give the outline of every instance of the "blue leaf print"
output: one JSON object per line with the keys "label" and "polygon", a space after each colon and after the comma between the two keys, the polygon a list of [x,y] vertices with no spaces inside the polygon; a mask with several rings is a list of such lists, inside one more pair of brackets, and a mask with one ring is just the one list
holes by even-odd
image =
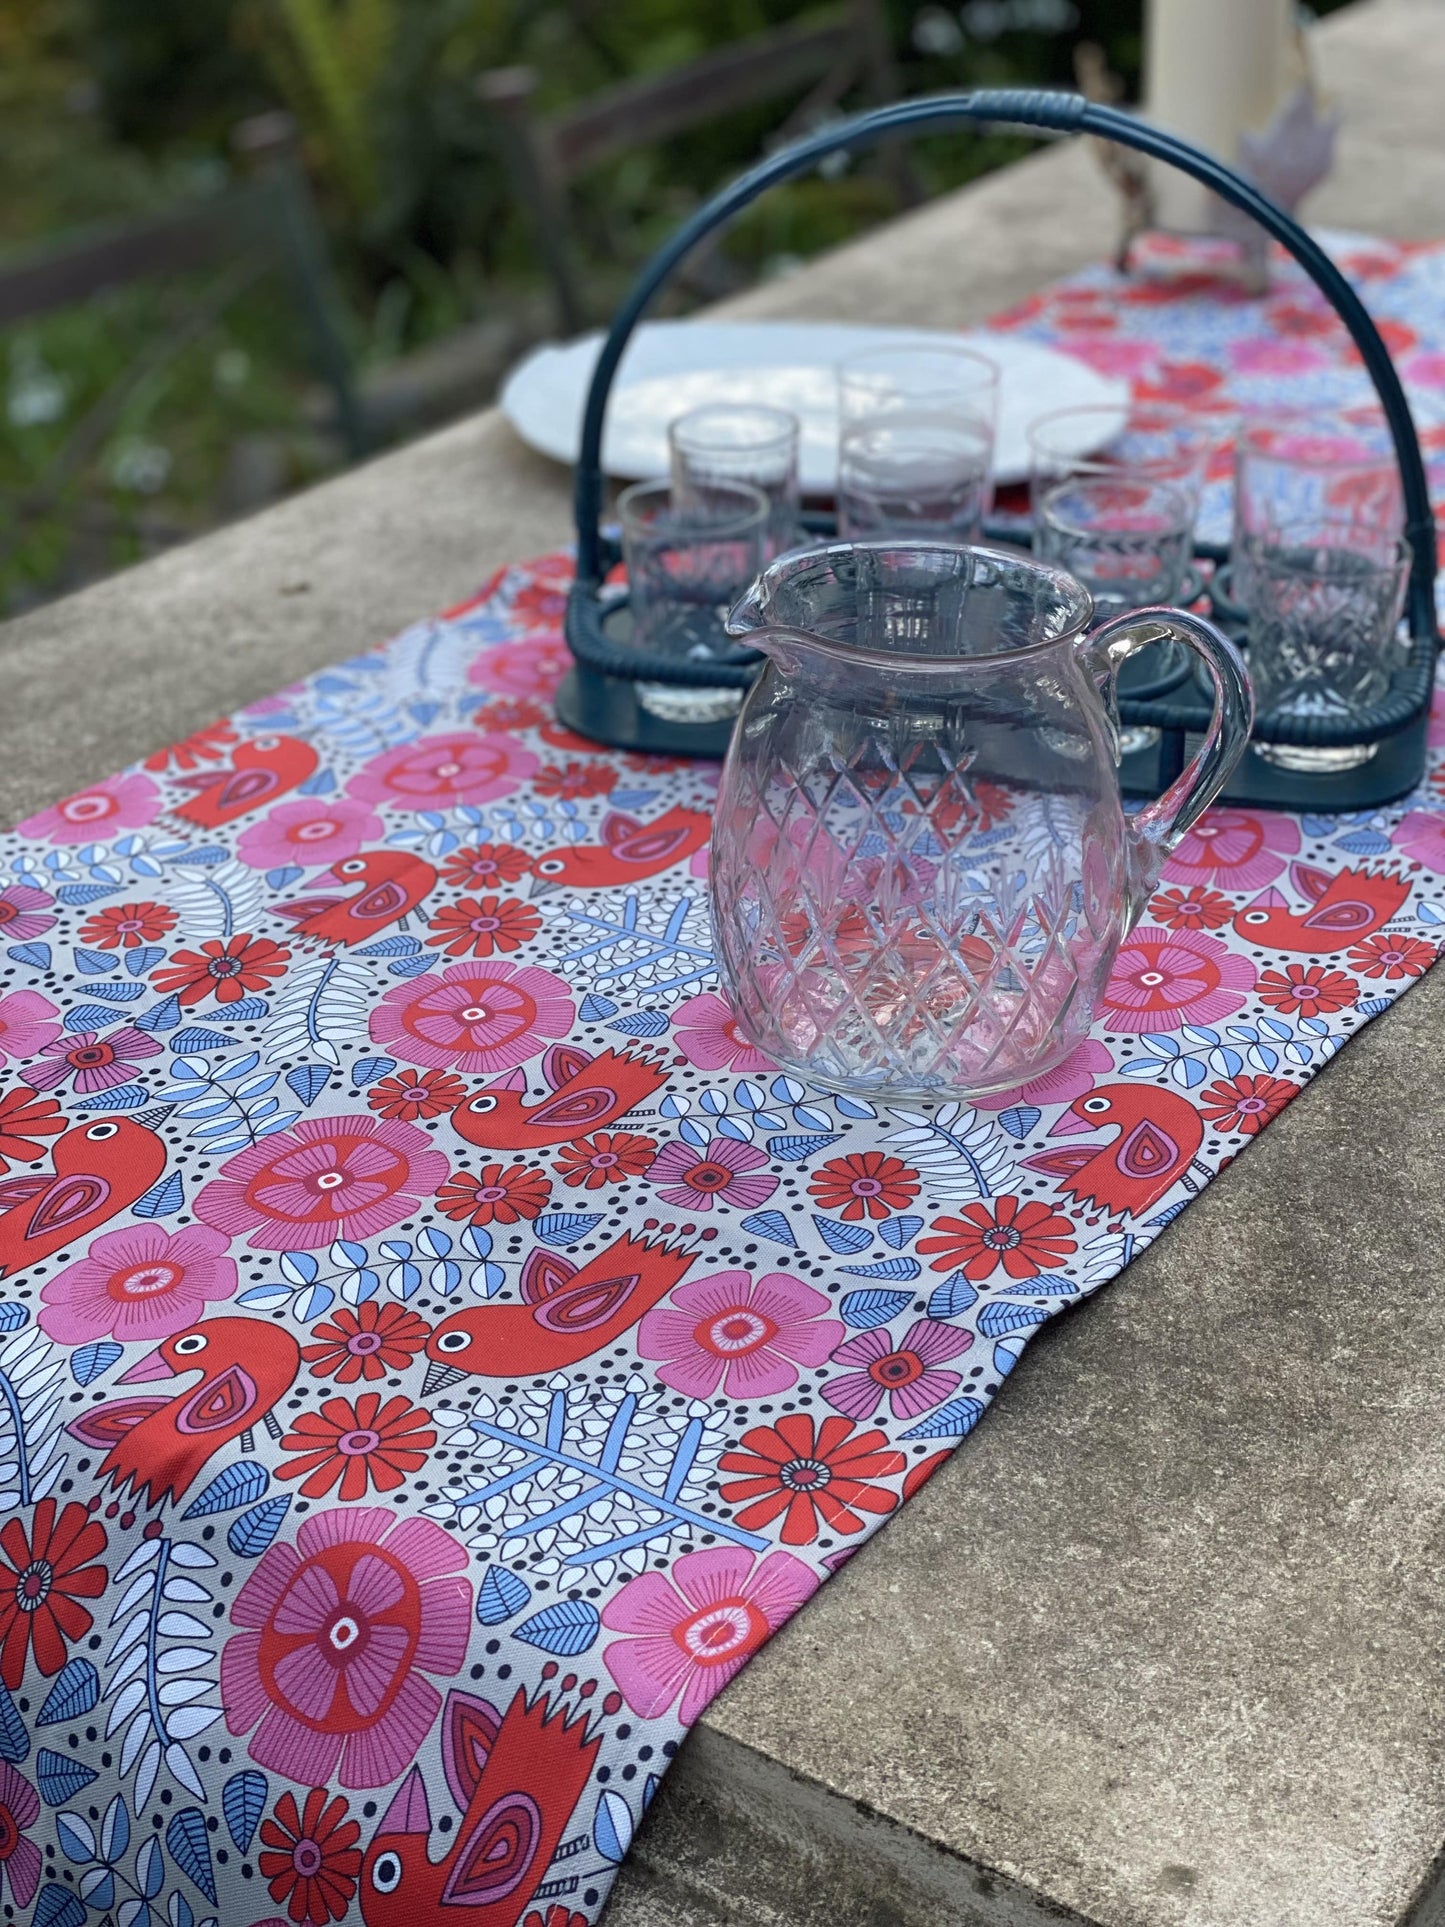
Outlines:
{"label": "blue leaf print", "polygon": [[274,891],[280,891],[299,879],[305,873],[300,866],[286,865],[266,872],[267,887]]}
{"label": "blue leaf print", "polygon": [[166,1845],[176,1866],[190,1878],[213,1906],[217,1904],[217,1890],[208,1842],[205,1818],[197,1808],[187,1808],[175,1814],[166,1829]]}
{"label": "blue leaf print", "polygon": [[669,1029],[669,1019],[665,1012],[658,1010],[644,1010],[620,1019],[609,1026],[613,1031],[630,1036],[650,1038],[663,1035]]}
{"label": "blue leaf print", "polygon": [[75,1109],[85,1112],[99,1111],[112,1112],[138,1108],[154,1100],[154,1093],[139,1083],[128,1083],[96,1094],[77,1103]]}
{"label": "blue leaf print", "polygon": [[482,1625],[500,1625],[523,1609],[530,1600],[531,1590],[527,1583],[516,1574],[504,1567],[492,1566],[485,1574],[478,1589],[475,1614]]}
{"label": "blue leaf print", "polygon": [[113,884],[64,884],[56,892],[59,901],[69,906],[81,907],[113,894],[118,886]]}
{"label": "blue leaf print", "polygon": [[607,1861],[617,1864],[623,1860],[631,1844],[633,1833],[633,1817],[628,1803],[614,1789],[605,1789],[599,1797],[594,1817],[593,1836],[598,1851]]}
{"label": "blue leaf print", "polygon": [[212,1479],[181,1516],[188,1520],[238,1508],[253,1503],[264,1495],[270,1483],[270,1476],[266,1468],[254,1460],[247,1459],[230,1464]]}
{"label": "blue leaf print", "polygon": [[981,1334],[990,1338],[1001,1338],[1013,1332],[1031,1330],[1047,1321],[1048,1314],[1036,1305],[1001,1298],[988,1303],[978,1317],[978,1328]]}
{"label": "blue leaf print", "polygon": [[994,1347],[993,1361],[995,1370],[1001,1378],[1007,1376],[1017,1362],[1028,1342],[1027,1335],[1014,1334],[1001,1339]]}
{"label": "blue leaf print", "polygon": [[849,1119],[862,1120],[874,1119],[877,1115],[876,1110],[864,1101],[841,1095],[834,1097],[835,1106],[841,1115]]}
{"label": "blue leaf print", "polygon": [[839,1309],[844,1321],[853,1328],[867,1330],[882,1326],[905,1310],[913,1300],[910,1292],[873,1289],[851,1291],[842,1298]]}
{"label": "blue leaf print", "polygon": [[1336,838],[1334,847],[1344,850],[1352,855],[1373,856],[1387,854],[1392,848],[1391,839],[1381,832],[1367,829],[1357,829]]}
{"label": "blue leaf print", "polygon": [[359,1088],[364,1088],[392,1071],[396,1068],[396,1060],[385,1056],[374,1056],[358,1060],[353,1069],[352,1076],[354,1085]]}
{"label": "blue leaf print", "polygon": [[902,1435],[903,1439],[923,1439],[949,1437],[958,1438],[966,1436],[977,1424],[984,1414],[986,1408],[980,1400],[966,1396],[958,1396],[944,1404]]}
{"label": "blue leaf print", "polygon": [[46,1804],[60,1806],[81,1792],[98,1777],[97,1771],[74,1759],[47,1748],[41,1748],[37,1753],[35,1770],[37,1787]]}
{"label": "blue leaf print", "polygon": [[227,1532],[227,1542],[231,1550],[240,1557],[256,1558],[265,1552],[275,1538],[290,1506],[290,1495],[272,1497],[237,1517]]}
{"label": "blue leaf print", "polygon": [[1009,1295],[1017,1297],[1069,1297],[1078,1295],[1078,1286],[1071,1280],[1054,1271],[1031,1279],[1009,1284],[1004,1288]]}
{"label": "blue leaf print", "polygon": [[604,1214],[578,1213],[561,1211],[541,1214],[534,1222],[532,1229],[537,1237],[550,1246],[563,1247],[577,1242],[586,1237],[601,1223]]}
{"label": "blue leaf print", "polygon": [[601,1623],[597,1608],[586,1600],[561,1600],[533,1615],[514,1630],[514,1637],[557,1657],[575,1657],[589,1650],[599,1635]]}
{"label": "blue leaf print", "polygon": [[976,1304],[979,1294],[961,1269],[935,1288],[928,1302],[928,1314],[931,1318],[946,1320],[960,1315]]}
{"label": "blue leaf print", "polygon": [[115,1022],[115,1014],[103,1005],[90,1003],[73,1006],[62,1017],[63,1028],[68,1032],[93,1032],[104,1028]]}
{"label": "blue leaf print", "polygon": [[137,978],[144,978],[153,966],[159,963],[165,956],[164,947],[147,945],[126,952],[124,961],[127,972]]}
{"label": "blue leaf print", "polygon": [[1356,1008],[1361,1016],[1372,1017],[1381,1013],[1390,1007],[1391,1000],[1387,998],[1368,998],[1360,1001]]}
{"label": "blue leaf print", "polygon": [[427,954],[395,960],[388,964],[388,972],[397,977],[409,978],[422,974],[429,969],[435,960]]}
{"label": "blue leaf print", "polygon": [[28,1307],[16,1301],[0,1301],[0,1333],[10,1333],[23,1327],[28,1321],[30,1315]]}
{"label": "blue leaf print", "polygon": [[421,951],[421,945],[416,938],[398,934],[390,934],[360,947],[357,953],[362,956],[383,958],[414,957]]}
{"label": "blue leaf print", "polygon": [[823,1135],[783,1134],[768,1139],[767,1148],[770,1156],[779,1160],[799,1162],[819,1154],[838,1141],[838,1133]]}
{"label": "blue leaf print", "polygon": [[842,1255],[856,1255],[865,1249],[872,1240],[871,1229],[842,1222],[813,1214],[812,1221],[822,1239],[833,1252]]}
{"label": "blue leaf print", "polygon": [[43,971],[48,971],[51,965],[52,957],[51,945],[44,942],[29,942],[9,947],[6,953],[14,962]]}
{"label": "blue leaf print", "polygon": [[176,1032],[169,1045],[172,1050],[183,1055],[208,1052],[228,1048],[236,1041],[225,1034],[203,1025],[192,1025]]}
{"label": "blue leaf print", "polygon": [[223,1812],[231,1838],[238,1852],[245,1855],[264,1810],[268,1792],[268,1783],[264,1773],[248,1769],[234,1774],[224,1785],[221,1798]]}
{"label": "blue leaf print", "polygon": [[752,1214],[741,1221],[741,1229],[755,1236],[760,1236],[792,1249],[800,1249],[792,1224],[784,1213],[774,1210],[764,1210]]}
{"label": "blue leaf print", "polygon": [[1025,1139],[1036,1127],[1041,1117],[1041,1108],[1031,1105],[1018,1105],[999,1113],[1000,1125],[1008,1136],[1017,1140]]}
{"label": "blue leaf print", "polygon": [[258,996],[251,996],[228,1006],[226,1012],[227,1021],[234,1022],[254,1021],[267,1017],[270,1013],[270,1006],[267,1000]]}
{"label": "blue leaf print", "polygon": [[84,1388],[111,1368],[123,1356],[123,1346],[112,1341],[100,1340],[85,1344],[73,1350],[70,1360],[70,1369],[77,1383]]}
{"label": "blue leaf print", "polygon": [[41,1891],[32,1916],[32,1927],[84,1927],[87,1910],[77,1895],[67,1888],[48,1881]]}
{"label": "blue leaf print", "polygon": [[96,984],[91,987],[91,994],[107,1003],[120,1004],[132,1002],[145,994],[145,985],[117,981]]}
{"label": "blue leaf print", "polygon": [[177,996],[170,996],[133,1020],[136,1026],[150,1033],[161,1033],[174,1029],[181,1019],[181,1008]]}
{"label": "blue leaf print", "polygon": [[84,974],[95,975],[107,974],[113,966],[114,960],[108,953],[84,949],[77,946],[73,952],[74,960],[78,969]]}
{"label": "blue leaf print", "polygon": [[11,1763],[18,1763],[27,1757],[30,1744],[28,1731],[9,1691],[0,1684],[0,1758]]}
{"label": "blue leaf print", "polygon": [[880,1239],[894,1249],[899,1251],[914,1238],[924,1225],[924,1218],[914,1215],[906,1214],[885,1220],[878,1228]]}
{"label": "blue leaf print", "polygon": [[59,1673],[36,1718],[36,1725],[48,1725],[73,1721],[93,1709],[99,1697],[99,1677],[94,1665],[86,1659],[72,1658]]}
{"label": "blue leaf print", "polygon": [[841,1270],[849,1275],[892,1280],[912,1280],[919,1276],[922,1268],[918,1260],[910,1256],[896,1256],[866,1265],[841,1266]]}
{"label": "blue leaf print", "polygon": [[169,1216],[181,1209],[185,1202],[184,1185],[181,1173],[176,1171],[156,1182],[131,1208],[133,1214],[144,1219],[155,1219]]}
{"label": "blue leaf print", "polygon": [[590,992],[583,1000],[580,1009],[581,1020],[585,1023],[600,1023],[615,1015],[619,1007],[613,1000]]}
{"label": "blue leaf print", "polygon": [[329,1082],[331,1073],[329,1067],[312,1063],[297,1066],[287,1073],[285,1081],[303,1105],[309,1107],[324,1090]]}

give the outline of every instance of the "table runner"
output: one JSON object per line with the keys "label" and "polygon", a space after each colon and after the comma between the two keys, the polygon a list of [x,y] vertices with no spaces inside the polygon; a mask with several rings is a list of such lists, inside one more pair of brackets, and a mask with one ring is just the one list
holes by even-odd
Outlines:
{"label": "table runner", "polygon": [[[971,1431],[1039,1325],[1115,1276],[1347,1039],[1429,967],[1445,924],[1445,768],[1402,807],[1346,818],[1216,809],[1186,838],[1118,961],[1093,1036],[1062,1069],[980,1106],[868,1105],[782,1076],[739,1036],[713,976],[704,879],[715,768],[598,751],[551,720],[568,558],[505,568],[476,599],[34,816],[0,850],[0,1871],[8,1910],[49,1927],[449,1920],[481,1927],[585,1927],[685,1729],[752,1654]],[[1005,318],[1175,400],[1354,399],[1363,384],[1328,313],[1289,269],[1259,303],[1198,280],[1128,283],[1096,270]],[[1365,245],[1348,255],[1426,407],[1445,378],[1444,251]]]}

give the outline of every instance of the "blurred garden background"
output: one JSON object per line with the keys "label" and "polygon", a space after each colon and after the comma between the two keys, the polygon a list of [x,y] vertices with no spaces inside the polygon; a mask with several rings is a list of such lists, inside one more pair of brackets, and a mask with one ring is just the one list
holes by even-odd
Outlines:
{"label": "blurred garden background", "polygon": [[[0,613],[14,613],[304,485],[350,460],[485,403],[512,361],[559,325],[531,213],[515,192],[477,77],[523,64],[537,73],[537,111],[557,110],[630,77],[675,69],[711,50],[819,13],[801,0],[0,0],[0,323]],[[1131,97],[1138,80],[1141,0],[876,0],[902,92],[1025,82],[1072,85],[1078,43],[1096,43]],[[645,253],[712,188],[767,147],[808,89],[798,88],[671,139],[613,154],[568,190],[581,243],[578,274],[590,320],[601,321]],[[217,238],[213,256],[58,305],[34,295],[57,278],[35,266],[100,224],[136,231],[183,210],[222,222],[246,178],[262,178],[282,150],[304,188],[281,218],[306,221],[310,285]],[[861,164],[827,171],[772,193],[739,224],[684,302],[777,273],[899,211],[897,171]],[[1026,151],[1019,137],[964,133],[912,145],[913,193],[949,189]],[[318,359],[318,307],[356,402],[348,433]]]}

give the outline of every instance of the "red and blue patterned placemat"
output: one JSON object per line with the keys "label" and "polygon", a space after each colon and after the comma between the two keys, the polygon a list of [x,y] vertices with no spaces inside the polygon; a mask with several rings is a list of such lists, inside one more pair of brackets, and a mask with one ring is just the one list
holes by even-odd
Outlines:
{"label": "red and blue patterned placemat", "polygon": [[[461,1922],[473,1927],[585,1927],[685,1729],[763,1642],[977,1425],[1034,1330],[1116,1274],[1357,1030],[1430,966],[1445,924],[1445,772],[1402,808],[1346,819],[1213,811],[1184,842],[1118,962],[1095,1035],[1062,1070],[982,1106],[870,1107],[784,1077],[740,1039],[713,977],[704,869],[715,769],[599,752],[551,720],[567,560],[506,568],[477,599],[31,818],[0,845],[0,1865],[6,1915],[46,1927]],[[1127,284],[1099,270],[1009,317],[1162,395],[1216,405],[1363,394],[1338,328],[1290,272],[1262,304],[1198,282]],[[1369,245],[1350,257],[1439,438],[1428,404],[1445,375],[1445,251]]]}

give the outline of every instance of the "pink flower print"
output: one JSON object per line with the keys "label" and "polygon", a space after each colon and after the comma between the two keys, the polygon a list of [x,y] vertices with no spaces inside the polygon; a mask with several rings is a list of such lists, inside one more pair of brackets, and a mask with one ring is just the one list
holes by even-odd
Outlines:
{"label": "pink flower print", "polygon": [[668,1576],[650,1570],[627,1583],[602,1609],[602,1626],[623,1636],[606,1647],[603,1660],[631,1710],[642,1719],[660,1719],[681,1696],[679,1719],[689,1727],[759,1647],[804,1603],[822,1580],[799,1559],[779,1550],[761,1557],[744,1548],[719,1547],[687,1553],[675,1561]]}
{"label": "pink flower print", "polygon": [[206,1225],[187,1225],[171,1234],[157,1224],[141,1224],[106,1233],[92,1242],[88,1255],[51,1279],[42,1290],[43,1306],[38,1321],[48,1336],[64,1346],[77,1345],[112,1336],[124,1343],[136,1340],[155,1342],[198,1321],[209,1301],[230,1298],[237,1286],[237,1267],[226,1254],[229,1239]]}
{"label": "pink flower print", "polygon": [[1394,842],[1406,855],[1435,874],[1445,874],[1445,815],[1430,811],[1411,811],[1402,819],[1395,832]]}
{"label": "pink flower print", "polygon": [[46,892],[30,884],[14,883],[0,889],[0,939],[9,942],[28,942],[42,935],[54,925],[55,917],[49,913],[55,899]]}
{"label": "pink flower print", "polygon": [[642,1320],[637,1341],[641,1358],[664,1361],[655,1374],[664,1383],[691,1398],[712,1399],[721,1383],[728,1399],[757,1398],[784,1393],[797,1382],[800,1367],[820,1366],[846,1331],[841,1321],[828,1316],[830,1300],[816,1289],[782,1272],[757,1278],[739,1269],[681,1284],[673,1293],[669,1305],[650,1310]]}
{"label": "pink flower print", "polygon": [[571,655],[559,637],[542,636],[485,648],[473,662],[469,671],[469,682],[500,694],[549,700],[564,674],[572,665]]}
{"label": "pink flower print", "polygon": [[1445,352],[1425,350],[1413,354],[1402,364],[1401,371],[1407,382],[1413,385],[1435,388],[1445,388]]}
{"label": "pink flower print", "polygon": [[1253,890],[1271,883],[1285,868],[1286,859],[1300,850],[1300,828],[1295,818],[1281,813],[1256,814],[1232,809],[1212,809],[1187,832],[1167,862],[1162,873],[1168,881],[1209,886],[1228,891]]}
{"label": "pink flower print", "polygon": [[357,854],[364,844],[384,835],[383,820],[365,803],[342,797],[311,797],[278,803],[265,817],[245,830],[238,839],[236,854],[246,864],[260,870],[328,865]]}
{"label": "pink flower print", "polygon": [[415,1064],[473,1074],[511,1070],[533,1056],[546,1041],[569,1034],[576,1010],[563,980],[541,968],[502,961],[479,960],[449,966],[439,979],[427,974],[392,987],[371,1013],[369,1037]]}
{"label": "pink flower print", "polygon": [[1020,1105],[1046,1106],[1071,1103],[1090,1089],[1098,1076],[1114,1069],[1114,1058],[1106,1045],[1088,1038],[1060,1065],[1010,1090],[974,1098],[972,1102],[977,1110],[1000,1111]]}
{"label": "pink flower print", "polygon": [[298,1527],[295,1546],[279,1543],[266,1550],[231,1604],[234,1632],[221,1659],[221,1696],[230,1733],[251,1735],[249,1750],[255,1763],[306,1787],[338,1781],[345,1788],[372,1788],[392,1781],[413,1761],[441,1711],[442,1695],[424,1674],[452,1677],[466,1659],[472,1604],[467,1552],[431,1521],[360,1505],[315,1512]]}
{"label": "pink flower print", "polygon": [[288,1130],[263,1139],[232,1157],[196,1197],[195,1211],[203,1221],[229,1236],[245,1235],[253,1248],[264,1250],[310,1249],[340,1238],[365,1239],[412,1215],[421,1199],[433,1195],[449,1173],[447,1160],[424,1132],[406,1123],[368,1115],[302,1119]]}
{"label": "pink flower print", "polygon": [[160,807],[160,797],[156,785],[145,775],[135,772],[111,777],[25,820],[19,826],[20,834],[61,844],[78,845],[104,840],[118,832],[140,828],[152,822]]}
{"label": "pink flower print", "polygon": [[870,1417],[886,1394],[894,1419],[914,1419],[952,1394],[961,1381],[960,1373],[939,1369],[941,1362],[957,1356],[972,1347],[971,1333],[929,1318],[916,1320],[896,1350],[885,1329],[867,1330],[846,1341],[832,1355],[835,1362],[859,1367],[825,1386],[822,1395],[826,1402],[855,1421]]}
{"label": "pink flower print", "polygon": [[1266,336],[1245,337],[1229,344],[1226,353],[1235,370],[1242,374],[1287,377],[1311,373],[1330,366],[1333,358],[1317,346],[1297,338],[1271,334]]}
{"label": "pink flower print", "polygon": [[40,1802],[36,1792],[27,1780],[8,1762],[0,1762],[0,1871],[8,1882],[13,1901],[22,1910],[29,1906],[39,1881],[43,1863],[41,1848],[25,1834],[40,1815]]}
{"label": "pink flower print", "polygon": [[61,1025],[48,1021],[57,1015],[57,1007],[41,994],[28,990],[18,990],[0,998],[0,1059],[22,1060],[41,1052],[61,1035]]}
{"label": "pink flower print", "polygon": [[666,1145],[653,1160],[646,1174],[648,1181],[661,1187],[659,1195],[663,1201],[689,1211],[710,1211],[718,1201],[747,1211],[760,1206],[776,1190],[779,1180],[765,1171],[768,1156],[755,1145],[731,1138],[715,1137],[703,1149],[680,1139]]}
{"label": "pink flower print", "polygon": [[455,804],[476,805],[509,795],[538,768],[538,758],[507,735],[465,731],[418,740],[386,751],[371,760],[348,783],[348,795],[370,803],[387,803],[398,809],[415,811],[444,810]]}
{"label": "pink flower print", "polygon": [[708,991],[695,995],[682,1004],[675,1017],[675,1036],[678,1047],[694,1066],[708,1070],[729,1070],[739,1074],[766,1073],[776,1068],[772,1061],[752,1046],[738,1031],[736,1017],[729,1002],[717,993]]}
{"label": "pink flower print", "polygon": [[131,1080],[134,1064],[161,1054],[162,1046],[154,1037],[134,1026],[123,1026],[104,1035],[83,1031],[60,1036],[40,1049],[41,1060],[19,1072],[24,1081],[36,1090],[53,1090],[73,1078],[74,1092],[83,1095],[113,1088]]}
{"label": "pink flower print", "polygon": [[1239,1010],[1257,980],[1254,962],[1230,951],[1222,941],[1202,931],[1165,932],[1146,929],[1135,931],[1121,946],[1101,1000],[1101,1014],[1112,1027],[1130,1033],[1166,1032],[1187,1024],[1211,1024]]}

